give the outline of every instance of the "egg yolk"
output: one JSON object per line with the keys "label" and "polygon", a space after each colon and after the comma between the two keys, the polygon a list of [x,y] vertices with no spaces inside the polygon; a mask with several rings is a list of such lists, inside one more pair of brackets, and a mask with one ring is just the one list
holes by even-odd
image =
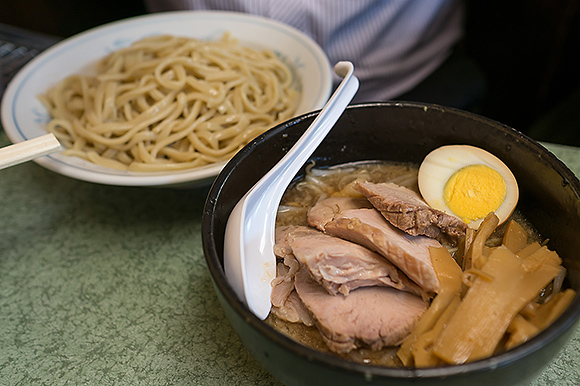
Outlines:
{"label": "egg yolk", "polygon": [[444,186],[444,199],[450,210],[463,219],[467,223],[484,217],[491,212],[496,210],[500,207],[506,196],[506,184],[500,173],[485,165],[470,165],[460,169],[453,174]]}

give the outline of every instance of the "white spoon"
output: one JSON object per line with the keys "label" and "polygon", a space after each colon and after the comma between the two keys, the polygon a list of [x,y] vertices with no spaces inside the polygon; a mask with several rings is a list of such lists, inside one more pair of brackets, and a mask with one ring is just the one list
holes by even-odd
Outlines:
{"label": "white spoon", "polygon": [[271,281],[276,277],[276,260],[273,249],[275,241],[275,225],[277,210],[282,196],[292,179],[329,132],[357,92],[359,85],[358,79],[353,75],[354,67],[351,62],[341,61],[334,66],[335,73],[343,78],[342,82],[307,130],[283,158],[243,196],[233,209],[226,225],[224,245],[224,260],[226,277],[240,298],[256,316],[263,320],[268,316],[271,308]]}

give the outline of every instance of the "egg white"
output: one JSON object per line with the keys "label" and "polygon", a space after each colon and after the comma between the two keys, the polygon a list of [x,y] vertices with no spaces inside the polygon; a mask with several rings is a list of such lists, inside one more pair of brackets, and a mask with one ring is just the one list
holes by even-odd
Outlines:
{"label": "egg white", "polygon": [[[485,165],[497,171],[503,178],[506,184],[506,196],[500,207],[495,212],[501,224],[507,220],[514,210],[519,198],[519,190],[517,182],[511,170],[496,156],[480,148],[467,145],[447,145],[434,150],[425,157],[419,169],[418,176],[419,189],[425,201],[432,207],[463,220],[449,209],[444,199],[444,188],[446,183],[455,172],[464,167],[477,164]],[[477,229],[484,219],[478,219],[467,223],[470,228]]]}

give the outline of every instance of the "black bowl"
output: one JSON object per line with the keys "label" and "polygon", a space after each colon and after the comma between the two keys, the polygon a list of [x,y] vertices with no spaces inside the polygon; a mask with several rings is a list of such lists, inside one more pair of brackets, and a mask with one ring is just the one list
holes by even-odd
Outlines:
{"label": "black bowl", "polygon": [[[283,123],[265,133],[246,146],[226,165],[213,184],[206,202],[202,223],[203,248],[218,298],[231,324],[244,344],[267,370],[288,385],[436,385],[505,385],[526,384],[542,370],[569,339],[580,316],[580,296],[576,296],[571,305],[552,325],[530,341],[504,353],[482,360],[462,365],[424,369],[386,368],[355,363],[310,349],[284,336],[254,316],[238,298],[226,279],[223,266],[223,245],[226,222],[230,212],[239,199],[282,157],[308,127],[318,113],[313,112]],[[469,144],[486,149],[504,161],[517,178],[521,190],[518,207],[550,242],[549,247],[559,253],[568,269],[568,285],[580,293],[580,183],[573,173],[544,147],[516,130],[489,119],[463,111],[429,104],[391,102],[350,106],[312,157],[318,166],[332,165],[354,161],[379,159],[420,163],[429,151],[446,144]]]}

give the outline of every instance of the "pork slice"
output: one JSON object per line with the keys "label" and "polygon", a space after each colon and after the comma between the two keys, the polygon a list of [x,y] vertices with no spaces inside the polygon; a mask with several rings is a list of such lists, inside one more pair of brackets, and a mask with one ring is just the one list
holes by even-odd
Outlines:
{"label": "pork slice", "polygon": [[380,183],[358,182],[354,184],[354,188],[362,193],[383,216],[394,226],[412,235],[424,235],[455,246],[459,239],[465,235],[467,224],[459,219],[429,206],[418,193],[408,188],[391,183]]}
{"label": "pork slice", "polygon": [[[274,253],[278,259],[287,269],[281,268],[280,263],[277,266],[277,276],[272,282],[272,286],[276,287],[279,285],[287,287],[288,283],[292,283],[294,274],[298,271],[300,264],[293,253],[291,245],[294,237],[299,237],[303,235],[318,234],[321,232],[313,228],[304,226],[290,226],[285,226],[277,227],[275,231],[275,238]],[[289,290],[284,290],[285,293],[289,293]],[[278,289],[275,291],[279,291],[282,289]]]}
{"label": "pork slice", "polygon": [[292,322],[301,322],[307,325],[312,325],[312,321],[306,309],[300,302],[294,291],[294,277],[300,266],[293,253],[290,245],[293,233],[298,236],[305,234],[316,233],[321,233],[313,228],[302,226],[284,226],[276,228],[274,251],[278,261],[277,266],[277,274],[271,284],[272,288],[271,300],[272,304],[272,312],[280,318]]}
{"label": "pork slice", "polygon": [[310,225],[324,232],[324,225],[334,217],[334,215],[342,211],[350,209],[367,208],[372,208],[372,204],[365,198],[335,197],[330,197],[319,202],[308,211],[307,217],[309,225]]}
{"label": "pork slice", "polygon": [[287,226],[280,226],[276,227],[275,232],[275,236],[274,253],[279,259],[283,259],[288,256],[293,257],[291,243],[294,237],[302,235],[314,234],[318,234],[321,232],[311,227],[305,226],[285,225]]}
{"label": "pork slice", "polygon": [[424,236],[412,236],[394,227],[375,209],[350,209],[337,214],[332,221],[328,222],[325,226],[326,233],[360,244],[380,254],[390,261],[426,292],[435,294],[439,289],[439,282],[432,264],[429,247],[442,247],[438,241]]}
{"label": "pork slice", "polygon": [[319,231],[309,227],[299,226],[284,226],[276,228],[274,252],[279,261],[277,264],[277,276],[272,282],[272,292],[271,296],[272,306],[271,312],[279,318],[286,321],[296,323],[302,323],[308,326],[312,326],[314,322],[312,316],[295,291],[295,274],[300,269],[300,264],[293,254],[290,244],[292,239],[292,233],[295,232],[297,236]]}
{"label": "pork slice", "polygon": [[377,286],[360,288],[353,291],[347,296],[331,295],[319,284],[312,277],[307,270],[301,269],[296,275],[296,291],[302,301],[315,318],[315,323],[330,350],[339,353],[345,353],[360,347],[368,347],[375,351],[385,347],[399,345],[410,333],[427,308],[427,303],[420,297],[412,294],[387,287],[381,287]]}
{"label": "pork slice", "polygon": [[277,274],[276,278],[272,282],[272,288],[271,301],[273,306],[278,307],[282,307],[289,296],[294,289],[294,276],[300,266],[297,263],[297,269],[292,273],[291,267],[287,265],[280,261],[277,265]]}
{"label": "pork slice", "polygon": [[301,323],[310,326],[314,326],[314,319],[311,313],[302,301],[295,290],[292,290],[288,296],[284,299],[284,303],[278,306],[272,305],[271,312],[279,318],[286,321],[294,323]]}
{"label": "pork slice", "polygon": [[381,255],[358,244],[319,232],[317,233],[304,233],[292,236],[291,248],[295,257],[330,294],[342,294],[346,296],[353,290],[357,288],[378,285],[387,286],[417,294],[423,294],[421,288]]}

